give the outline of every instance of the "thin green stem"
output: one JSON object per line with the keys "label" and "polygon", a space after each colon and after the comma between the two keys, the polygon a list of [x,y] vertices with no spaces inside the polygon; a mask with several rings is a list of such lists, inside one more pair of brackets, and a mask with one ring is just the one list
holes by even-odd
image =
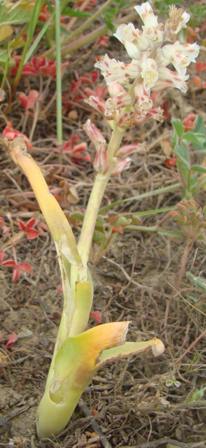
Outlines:
{"label": "thin green stem", "polygon": [[164,194],[178,190],[181,186],[181,185],[180,181],[167,187],[163,187],[141,194],[124,199],[117,200],[112,202],[108,205],[104,207],[103,207],[99,210],[99,214],[104,214],[106,213],[110,210],[120,205],[120,206],[129,202],[136,201],[140,201],[143,199],[155,196],[160,194]]}
{"label": "thin green stem", "polygon": [[60,0],[55,0],[55,4],[56,8],[55,13],[55,28],[56,50],[56,100],[57,122],[57,142],[60,146],[61,145],[63,141],[63,137],[62,116],[62,84],[61,61],[61,20],[60,22],[61,15],[61,11]]}
{"label": "thin green stem", "polygon": [[86,266],[88,262],[91,246],[97,218],[102,199],[107,185],[110,178],[113,167],[113,157],[120,145],[122,140],[124,131],[118,127],[113,130],[110,142],[108,146],[108,151],[109,167],[108,171],[104,174],[98,173],[95,179],[86,210],[84,218],[81,232],[78,247],[79,252],[84,266]]}
{"label": "thin green stem", "polygon": [[19,66],[17,72],[14,82],[14,90],[15,90],[20,80],[23,69],[26,59],[27,53],[31,45],[31,44],[38,20],[39,15],[41,6],[42,4],[42,0],[36,0],[34,6],[33,11],[30,22],[29,23],[27,31],[27,39],[26,39],[24,47]]}
{"label": "thin green stem", "polygon": [[172,207],[165,207],[156,209],[142,210],[144,211],[134,212],[128,213],[129,216],[134,217],[139,217],[156,216],[158,214],[166,213],[171,211],[174,210],[175,210],[175,206],[170,206]]}
{"label": "thin green stem", "polygon": [[83,33],[86,29],[90,28],[92,23],[100,17],[103,13],[110,5],[113,1],[114,0],[107,0],[106,2],[101,5],[93,15],[86,20],[85,20],[83,24],[76,29],[75,31],[70,34],[68,40],[67,38],[67,42],[69,42],[73,39],[77,37]]}
{"label": "thin green stem", "polygon": [[133,231],[151,233],[155,233],[155,232],[161,235],[169,237],[181,238],[182,237],[182,233],[179,231],[172,231],[164,229],[159,228],[161,227],[155,226],[150,226],[132,225],[127,225],[129,226],[125,227],[125,230],[129,231]]}
{"label": "thin green stem", "polygon": [[39,44],[42,39],[47,31],[51,23],[51,19],[50,18],[44,25],[39,33],[34,40],[32,44],[28,50],[27,53],[25,57],[25,63],[27,63],[30,58],[31,58],[38,47]]}

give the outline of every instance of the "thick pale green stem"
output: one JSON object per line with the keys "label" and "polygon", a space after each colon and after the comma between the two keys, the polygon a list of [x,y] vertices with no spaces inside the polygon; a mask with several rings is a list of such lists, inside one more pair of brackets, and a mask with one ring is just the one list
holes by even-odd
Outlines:
{"label": "thick pale green stem", "polygon": [[116,127],[113,131],[112,136],[110,142],[108,146],[108,150],[109,168],[105,174],[98,173],[95,180],[89,200],[85,214],[81,233],[78,246],[78,250],[79,252],[84,266],[86,266],[88,262],[92,241],[98,213],[104,193],[112,172],[113,168],[113,158],[116,152],[119,148],[123,137],[124,131],[120,128]]}
{"label": "thick pale green stem", "polygon": [[114,322],[116,323],[103,324],[89,330],[75,337],[69,337],[64,343],[53,359],[47,381],[45,392],[38,409],[37,422],[37,432],[40,437],[50,437],[57,434],[62,431],[69,420],[78,402],[81,395],[89,383],[96,370],[97,361],[103,350],[124,343],[128,327],[128,322]]}

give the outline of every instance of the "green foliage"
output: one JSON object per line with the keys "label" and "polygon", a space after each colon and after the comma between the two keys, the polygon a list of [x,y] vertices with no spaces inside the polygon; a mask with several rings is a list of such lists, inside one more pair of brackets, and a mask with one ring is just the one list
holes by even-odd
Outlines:
{"label": "green foliage", "polygon": [[205,395],[206,388],[204,385],[203,387],[197,388],[192,391],[188,396],[186,400],[187,403],[191,403],[203,400]]}
{"label": "green foliage", "polygon": [[183,123],[178,119],[173,120],[173,132],[172,141],[175,154],[177,158],[177,166],[181,179],[185,197],[190,198],[200,190],[201,186],[199,181],[202,180],[201,175],[206,174],[206,167],[203,163],[203,157],[206,152],[206,129],[202,117],[198,117],[194,129],[190,131],[184,131]]}
{"label": "green foliage", "polygon": [[8,6],[6,1],[5,3],[0,4],[0,25],[20,25],[28,22],[30,19],[32,13],[33,7],[26,6],[23,2],[20,1],[18,2],[12,6]]}
{"label": "green foliage", "polygon": [[109,30],[114,31],[115,29],[114,23],[114,19],[116,18],[119,13],[123,8],[128,6],[128,3],[125,1],[127,0],[114,0],[113,4],[109,7],[108,8],[104,14],[103,18],[104,18],[105,23],[107,26]]}
{"label": "green foliage", "polygon": [[200,288],[201,289],[205,292],[206,292],[206,283],[205,279],[201,278],[203,277],[198,276],[194,276],[191,272],[187,272],[186,275],[186,276],[189,280],[191,283],[192,284],[196,287]]}
{"label": "green foliage", "polygon": [[167,15],[168,13],[169,7],[172,5],[181,6],[183,4],[183,0],[154,0],[154,6],[160,15]]}
{"label": "green foliage", "polygon": [[64,16],[74,17],[81,18],[90,17],[91,15],[90,13],[69,7],[66,7],[63,11]]}
{"label": "green foliage", "polygon": [[191,24],[192,26],[196,26],[203,22],[206,18],[206,8],[205,4],[197,4],[197,2],[194,3],[196,4],[191,5],[189,9],[190,12],[192,17],[191,18]]}

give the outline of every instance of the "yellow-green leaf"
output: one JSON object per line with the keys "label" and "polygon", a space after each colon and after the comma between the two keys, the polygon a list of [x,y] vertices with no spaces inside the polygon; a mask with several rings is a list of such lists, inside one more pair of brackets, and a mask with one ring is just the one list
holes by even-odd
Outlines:
{"label": "yellow-green leaf", "polygon": [[158,338],[154,338],[148,341],[126,342],[122,345],[104,350],[100,356],[99,359],[98,363],[98,367],[107,362],[110,361],[123,357],[131,355],[137,354],[150,348],[151,348],[154,355],[155,356],[161,355],[164,351],[164,345],[161,340],[157,339]]}
{"label": "yellow-green leaf", "polygon": [[5,40],[10,37],[13,33],[13,28],[9,25],[4,25],[0,27],[0,42],[4,41]]}

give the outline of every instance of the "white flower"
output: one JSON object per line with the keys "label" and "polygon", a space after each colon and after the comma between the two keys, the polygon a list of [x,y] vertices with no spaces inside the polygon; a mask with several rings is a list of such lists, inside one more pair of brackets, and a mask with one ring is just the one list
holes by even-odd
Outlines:
{"label": "white flower", "polygon": [[126,65],[126,72],[128,76],[129,79],[137,79],[139,77],[140,73],[140,62],[134,59],[130,63]]}
{"label": "white flower", "polygon": [[136,108],[138,112],[145,114],[153,107],[153,102],[151,98],[147,92],[145,90],[142,84],[137,84],[137,87],[136,85],[134,90],[135,94],[135,98],[137,99],[137,103],[135,104],[135,108]]}
{"label": "white flower", "polygon": [[138,5],[134,8],[136,11],[140,16],[145,26],[149,28],[152,27],[157,27],[158,25],[158,19],[156,15],[154,15],[152,8],[149,2],[145,2],[144,4]]}
{"label": "white flower", "polygon": [[157,82],[158,78],[158,68],[156,62],[155,63],[154,59],[148,58],[143,61],[142,66],[141,76],[142,76],[144,84],[144,87],[147,91],[154,87]]}
{"label": "white flower", "polygon": [[122,86],[116,82],[111,82],[113,83],[109,83],[108,86],[109,93],[112,99],[114,99],[116,106],[122,108],[122,107],[126,107],[131,104],[131,97],[128,93],[126,89],[122,88],[124,87]]}
{"label": "white flower", "polygon": [[179,22],[179,23],[175,31],[176,34],[180,32],[184,27],[186,27],[187,22],[190,20],[190,14],[184,11],[182,14],[181,19]]}
{"label": "white flower", "polygon": [[114,32],[114,36],[124,45],[126,49],[128,54],[131,58],[138,59],[140,54],[140,51],[138,47],[138,39],[140,34],[139,30],[135,29],[134,25],[131,23],[127,24],[121,24],[117,29],[115,34]]}
{"label": "white flower", "polygon": [[[186,25],[191,16],[180,8],[170,7],[169,17],[165,24],[159,23],[156,15],[155,15],[149,2],[148,1],[135,7],[143,22],[142,30],[136,29],[132,23],[126,24],[121,24],[117,29],[114,35],[124,46],[131,60],[128,64],[110,58],[106,55],[94,65],[100,69],[106,81],[109,93],[109,97],[105,102],[94,97],[88,100],[98,110],[103,112],[106,118],[122,127],[128,127],[135,123],[141,123],[151,116],[159,121],[162,117],[162,109],[155,104],[151,95],[152,88],[159,91],[169,87],[174,87],[180,90],[184,93],[187,91],[187,81],[189,77],[187,74],[187,68],[191,62],[195,62],[197,56],[199,52],[199,46],[196,44],[185,44],[178,41],[176,36]],[[168,68],[172,65],[173,69]]]}
{"label": "white flower", "polygon": [[135,29],[134,25],[131,23],[127,23],[129,24],[122,24],[118,26],[116,31],[114,34],[115,37],[123,44],[124,44],[127,42],[132,42],[137,38],[139,31]]}
{"label": "white flower", "polygon": [[185,27],[190,18],[190,14],[189,14],[181,9],[173,5],[173,6],[170,7],[169,13],[169,17],[165,24],[165,31],[164,29],[165,36],[165,40],[174,40],[175,36]]}
{"label": "white flower", "polygon": [[158,27],[150,27],[152,28],[143,27],[143,32],[139,40],[139,42],[144,42],[144,46],[145,46],[145,42],[147,42],[147,48],[151,48],[157,47],[162,44],[164,36],[164,33],[162,25],[161,23]]}
{"label": "white flower", "polygon": [[181,9],[176,8],[176,6],[171,6],[170,8],[169,15],[169,19],[166,23],[166,27],[168,27],[168,24],[170,29],[171,27],[172,33],[177,34],[185,27],[186,27],[187,22],[190,20],[190,14],[186,12]]}
{"label": "white flower", "polygon": [[175,71],[170,70],[169,68],[161,66],[159,70],[159,80],[156,86],[157,90],[159,89],[161,90],[167,87],[174,87],[180,90],[185,94],[187,90],[187,86],[186,81],[188,80],[189,76],[190,75],[181,75]]}
{"label": "white flower", "polygon": [[173,44],[168,44],[163,47],[161,51],[166,64],[167,65],[172,64],[180,75],[185,75],[187,67],[189,66],[191,62],[195,62],[199,52],[199,47],[196,43],[190,44],[182,44],[178,41],[177,41]]}
{"label": "white flower", "polygon": [[96,62],[95,67],[99,68],[107,83],[109,83],[115,81],[122,84],[126,82],[128,77],[126,71],[126,66],[123,62],[112,59],[106,54],[106,55],[102,57],[100,61]]}

